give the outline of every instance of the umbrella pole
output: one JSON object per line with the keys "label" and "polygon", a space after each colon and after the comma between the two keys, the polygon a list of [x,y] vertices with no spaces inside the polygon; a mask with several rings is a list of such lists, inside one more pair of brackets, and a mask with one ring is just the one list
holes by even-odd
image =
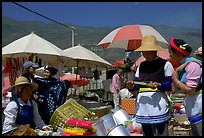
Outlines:
{"label": "umbrella pole", "polygon": [[77,64],[76,77],[76,86],[77,84],[77,80],[78,68],[79,60],[77,60]]}
{"label": "umbrella pole", "polygon": [[62,65],[64,63],[60,57],[58,55],[57,58],[61,61]]}
{"label": "umbrella pole", "polygon": [[[76,87],[77,85],[77,80],[78,70],[78,66],[79,60],[77,60],[77,64],[76,77]],[[76,90],[75,89],[75,93],[74,96],[76,94]]]}

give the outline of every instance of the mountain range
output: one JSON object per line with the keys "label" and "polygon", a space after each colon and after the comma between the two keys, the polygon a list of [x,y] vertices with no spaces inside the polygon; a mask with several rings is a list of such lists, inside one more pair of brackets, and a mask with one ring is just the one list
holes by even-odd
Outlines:
{"label": "mountain range", "polygon": [[[55,23],[49,23],[47,24],[42,22],[36,21],[20,21],[14,20],[10,18],[2,16],[2,47],[3,47],[15,40],[20,38],[33,32],[39,36],[49,41],[63,50],[68,48],[72,46],[71,37],[71,29],[59,25]],[[87,48],[109,62],[112,63],[118,60],[126,58],[126,53],[124,49],[109,48],[105,48],[97,45],[103,38],[115,28],[107,27],[100,28],[85,26],[81,26],[67,23],[66,26],[74,26],[75,30],[74,41],[74,46],[79,44]],[[201,46],[202,46],[202,29],[189,28],[185,27],[174,27],[166,25],[149,25],[154,28],[168,41],[173,37],[184,39],[194,50]],[[135,53],[131,53],[131,58],[136,60],[140,55]]]}

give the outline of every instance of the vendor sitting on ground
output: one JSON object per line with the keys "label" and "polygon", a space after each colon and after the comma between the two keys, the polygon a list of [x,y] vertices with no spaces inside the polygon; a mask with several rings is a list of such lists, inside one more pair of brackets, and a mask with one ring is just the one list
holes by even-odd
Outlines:
{"label": "vendor sitting on ground", "polygon": [[28,79],[24,77],[21,77],[17,78],[14,85],[8,88],[9,92],[14,87],[17,94],[17,97],[10,102],[9,102],[4,111],[5,119],[4,118],[3,130],[11,129],[13,127],[17,127],[20,125],[30,124],[30,127],[34,128],[36,127],[45,130],[49,130],[49,127],[44,123],[39,114],[37,105],[35,101],[31,100],[32,92],[32,91],[37,89],[38,85],[35,83],[30,83]]}

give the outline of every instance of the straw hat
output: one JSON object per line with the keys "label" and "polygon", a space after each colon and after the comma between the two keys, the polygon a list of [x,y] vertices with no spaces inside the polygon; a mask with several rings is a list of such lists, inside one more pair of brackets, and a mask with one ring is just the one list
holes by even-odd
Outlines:
{"label": "straw hat", "polygon": [[141,46],[137,49],[134,51],[136,52],[151,51],[165,50],[161,47],[161,46],[157,44],[157,42],[156,38],[152,35],[147,35],[142,38]]}
{"label": "straw hat", "polygon": [[37,89],[38,85],[39,84],[34,83],[30,83],[28,79],[25,77],[21,77],[23,76],[19,77],[18,77],[15,82],[15,85],[12,86],[7,89],[9,91],[11,91],[13,87],[14,88],[16,86],[27,84],[31,85],[32,89],[32,91]]}

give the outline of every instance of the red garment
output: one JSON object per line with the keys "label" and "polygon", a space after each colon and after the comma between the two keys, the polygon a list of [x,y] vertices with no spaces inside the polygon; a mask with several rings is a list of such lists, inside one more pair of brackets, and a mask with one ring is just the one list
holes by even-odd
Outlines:
{"label": "red garment", "polygon": [[181,103],[175,103],[174,105],[174,109],[179,110],[183,107],[181,106],[185,106]]}
{"label": "red garment", "polygon": [[29,55],[31,56],[28,56],[28,61],[33,61],[33,55]]}
{"label": "red garment", "polygon": [[11,58],[6,58],[6,66],[4,68],[3,73],[6,74],[11,72],[12,71],[12,67]]}
{"label": "red garment", "polygon": [[175,62],[170,59],[169,60],[169,61],[172,65],[174,69],[175,69],[181,65],[183,63],[181,62]]}

